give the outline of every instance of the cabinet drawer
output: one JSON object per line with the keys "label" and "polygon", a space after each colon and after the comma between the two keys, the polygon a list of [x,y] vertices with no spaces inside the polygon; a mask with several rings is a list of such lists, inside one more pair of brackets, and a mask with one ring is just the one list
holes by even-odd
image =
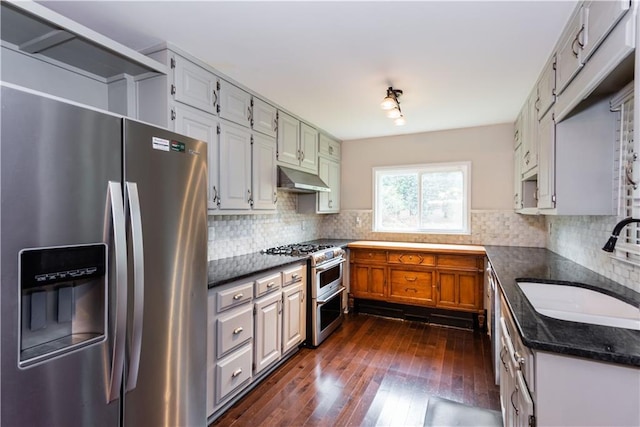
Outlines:
{"label": "cabinet drawer", "polygon": [[437,260],[437,266],[452,267],[475,268],[480,268],[479,265],[478,258],[474,256],[454,255],[438,255]]}
{"label": "cabinet drawer", "polygon": [[283,286],[287,286],[302,281],[304,274],[304,266],[300,265],[287,270],[282,271],[283,281]]}
{"label": "cabinet drawer", "polygon": [[433,300],[434,271],[424,272],[390,269],[390,296],[396,297],[416,299],[427,301]]}
{"label": "cabinet drawer", "polygon": [[390,252],[388,262],[391,264],[420,265],[435,266],[435,255],[416,252]]}
{"label": "cabinet drawer", "polygon": [[245,343],[253,337],[253,314],[252,305],[246,305],[246,307],[240,307],[221,316],[217,320],[216,331],[217,329],[217,359],[221,358],[226,354]]}
{"label": "cabinet drawer", "polygon": [[216,398],[216,404],[220,404],[225,399],[231,396],[233,392],[238,390],[241,386],[248,383],[251,379],[252,351],[251,345],[247,345],[223,359],[216,364],[216,388],[215,392]]}
{"label": "cabinet drawer", "polygon": [[253,282],[242,283],[228,289],[217,291],[217,302],[216,307],[218,313],[235,306],[242,304],[251,300],[253,295]]}
{"label": "cabinet drawer", "polygon": [[386,251],[368,250],[352,250],[351,256],[354,261],[367,261],[386,262]]}
{"label": "cabinet drawer", "polygon": [[256,280],[255,285],[255,291],[256,297],[275,291],[281,288],[282,282],[282,276],[280,272],[273,274]]}

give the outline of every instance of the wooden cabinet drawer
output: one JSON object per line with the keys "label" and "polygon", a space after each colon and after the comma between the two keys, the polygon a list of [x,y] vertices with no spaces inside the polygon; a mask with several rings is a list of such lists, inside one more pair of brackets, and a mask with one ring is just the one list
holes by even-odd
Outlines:
{"label": "wooden cabinet drawer", "polygon": [[252,305],[246,305],[246,307],[240,307],[221,316],[217,320],[216,331],[217,329],[217,358],[221,358],[226,354],[250,340],[253,335],[253,312]]}
{"label": "wooden cabinet drawer", "polygon": [[292,268],[282,271],[283,281],[283,286],[287,286],[296,283],[300,282],[304,277],[305,272],[305,268],[303,265],[299,265]]}
{"label": "wooden cabinet drawer", "polygon": [[416,252],[389,252],[388,261],[391,264],[419,265],[434,266],[435,264],[435,255],[431,254],[422,253]]}
{"label": "wooden cabinet drawer", "polygon": [[437,265],[440,267],[451,267],[474,268],[481,268],[482,264],[478,262],[478,257],[465,255],[438,255],[437,260]]}
{"label": "wooden cabinet drawer", "polygon": [[433,291],[435,280],[435,271],[417,271],[390,269],[390,297],[405,298],[420,300],[425,303],[433,302]]}
{"label": "wooden cabinet drawer", "polygon": [[252,300],[253,294],[253,281],[247,282],[225,289],[217,291],[216,306],[218,313],[235,306],[240,305]]}
{"label": "wooden cabinet drawer", "polygon": [[251,379],[252,359],[252,350],[251,345],[247,345],[234,352],[227,357],[217,362],[216,367],[216,388],[215,392],[216,398],[216,404],[220,404],[224,400],[232,395],[234,391],[239,391],[241,386],[248,383]]}
{"label": "wooden cabinet drawer", "polygon": [[352,250],[351,256],[354,261],[367,261],[382,262],[386,262],[387,258],[386,255],[386,251],[368,250]]}
{"label": "wooden cabinet drawer", "polygon": [[274,274],[260,278],[255,282],[255,296],[258,297],[266,294],[270,292],[275,291],[281,288],[282,284],[282,276],[280,272]]}

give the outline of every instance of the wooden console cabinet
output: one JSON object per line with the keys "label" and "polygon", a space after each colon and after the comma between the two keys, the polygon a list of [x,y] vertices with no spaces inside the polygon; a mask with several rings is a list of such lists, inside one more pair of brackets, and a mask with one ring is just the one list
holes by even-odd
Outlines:
{"label": "wooden console cabinet", "polygon": [[350,254],[350,292],[352,297],[387,302],[470,312],[477,314],[480,326],[484,324],[483,290],[485,249],[480,246],[358,241],[349,244]]}

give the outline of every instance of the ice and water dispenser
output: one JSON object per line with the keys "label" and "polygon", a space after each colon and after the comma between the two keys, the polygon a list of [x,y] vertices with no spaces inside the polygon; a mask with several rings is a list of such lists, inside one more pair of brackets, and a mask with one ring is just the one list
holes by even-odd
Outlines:
{"label": "ice and water dispenser", "polygon": [[24,367],[85,346],[104,339],[106,334],[107,280],[107,249],[105,243],[75,246],[23,249],[19,255],[20,354],[19,359],[20,366]]}

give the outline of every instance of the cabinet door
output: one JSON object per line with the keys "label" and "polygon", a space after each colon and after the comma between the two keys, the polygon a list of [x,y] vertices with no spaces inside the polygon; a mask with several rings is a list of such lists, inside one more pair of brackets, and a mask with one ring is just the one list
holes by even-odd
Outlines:
{"label": "cabinet door", "polygon": [[333,139],[321,133],[319,136],[319,146],[318,151],[319,155],[339,161],[341,157],[341,146],[340,142]]}
{"label": "cabinet door", "polygon": [[277,199],[277,175],[276,156],[277,144],[275,139],[268,136],[255,133],[253,136],[252,153],[253,158],[252,175],[252,187],[253,209],[258,210],[275,210]]}
{"label": "cabinet door", "polygon": [[271,105],[257,98],[255,96],[252,100],[252,118],[251,122],[253,130],[274,138],[277,136],[277,109]]}
{"label": "cabinet door", "polygon": [[249,130],[225,121],[220,122],[220,156],[219,160],[220,186],[219,190],[220,196],[220,209],[250,209],[251,194],[251,135]]}
{"label": "cabinet door", "polygon": [[254,347],[255,370],[256,374],[260,372],[279,359],[281,355],[282,313],[281,311],[282,297],[281,292],[255,300],[255,349]]}
{"label": "cabinet door", "polygon": [[504,336],[501,336],[500,350],[499,354],[500,362],[500,399],[503,422],[503,426],[515,426],[515,401],[511,400],[515,392],[515,383],[514,370],[509,358],[507,346],[506,345]]}
{"label": "cabinet door", "polygon": [[214,116],[186,106],[176,103],[172,108],[173,113],[175,113],[175,131],[193,138],[199,139],[207,142],[208,158],[208,209],[213,210],[217,209],[219,205],[219,197],[218,190],[219,186],[218,177],[218,164],[219,146],[217,130],[218,119]]}
{"label": "cabinet door", "polygon": [[545,66],[538,82],[537,87],[538,96],[537,103],[537,120],[540,120],[549,110],[555,101],[556,66],[555,54],[553,55],[549,62]]}
{"label": "cabinet door", "polygon": [[318,161],[318,176],[328,185],[331,190],[330,192],[319,192],[317,196],[318,200],[317,213],[335,213],[339,212],[340,206],[340,164],[338,162],[320,157]]}
{"label": "cabinet door", "polygon": [[514,152],[514,208],[516,211],[522,208],[522,187],[521,168],[521,164],[522,146],[519,144]]}
{"label": "cabinet door", "polygon": [[529,178],[537,172],[537,151],[538,153],[537,131],[538,127],[537,112],[535,105],[537,98],[537,94],[535,90],[528,99],[526,112],[527,116],[526,123],[526,133],[522,142],[523,149],[522,162],[521,166],[523,178]]}
{"label": "cabinet door", "polygon": [[441,272],[438,273],[438,286],[437,305],[440,307],[457,307],[457,288],[456,284],[457,280],[456,273],[452,272]]}
{"label": "cabinet door", "polygon": [[615,25],[629,9],[630,5],[630,0],[619,0],[597,1],[591,0],[584,3],[584,11],[586,36],[583,54],[583,62],[585,62],[606,37],[610,31]]}
{"label": "cabinet door", "polygon": [[283,334],[282,338],[283,344],[282,352],[283,354],[290,350],[302,342],[303,331],[305,324],[303,316],[304,292],[302,284],[287,288],[283,293]]}
{"label": "cabinet door", "polygon": [[251,95],[247,92],[230,83],[220,79],[219,100],[219,115],[220,117],[243,126],[248,127],[250,126],[251,102]]}
{"label": "cabinet door", "polygon": [[299,159],[300,124],[299,120],[279,110],[278,115],[277,144],[278,142],[278,162],[297,167],[300,163]]}
{"label": "cabinet door", "polygon": [[533,400],[530,394],[521,371],[517,369],[515,379],[516,399],[517,405],[516,418],[515,427],[529,427],[534,424],[530,421],[535,417]]}
{"label": "cabinet door", "polygon": [[355,297],[379,299],[384,297],[385,295],[386,268],[381,266],[374,266],[358,264],[355,263],[351,265],[351,274],[350,291]]}
{"label": "cabinet door", "polygon": [[215,107],[215,95],[217,80],[216,76],[199,66],[178,55],[174,55],[174,82],[171,91],[175,100],[212,114],[216,114]]}
{"label": "cabinet door", "polygon": [[540,147],[538,177],[538,208],[542,209],[555,207],[555,124],[553,118],[553,114],[549,114],[540,121],[539,128],[539,139]]}
{"label": "cabinet door", "polygon": [[482,295],[482,290],[481,286],[482,282],[479,278],[477,273],[469,272],[461,272],[457,274],[457,307],[460,308],[472,310],[478,310],[483,306]]}
{"label": "cabinet door", "polygon": [[583,65],[582,58],[582,46],[584,46],[583,7],[573,16],[566,28],[556,53],[556,94],[560,96],[562,92],[577,73]]}
{"label": "cabinet door", "polygon": [[304,123],[300,123],[300,167],[305,170],[313,174],[318,174],[318,131],[314,128]]}

